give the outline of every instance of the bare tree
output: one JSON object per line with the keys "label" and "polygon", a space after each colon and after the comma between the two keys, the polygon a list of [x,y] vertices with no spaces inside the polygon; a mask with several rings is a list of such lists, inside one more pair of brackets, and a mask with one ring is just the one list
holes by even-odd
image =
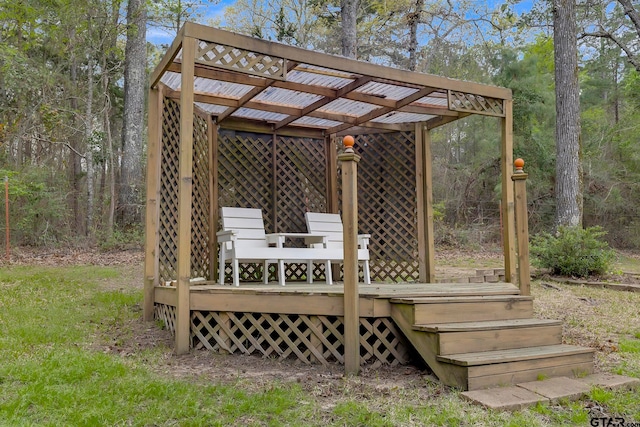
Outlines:
{"label": "bare tree", "polygon": [[357,31],[357,10],[358,4],[357,0],[342,0],[341,4],[342,30],[342,55],[346,57],[355,58],[357,57],[357,39],[356,35]]}
{"label": "bare tree", "polygon": [[136,223],[140,217],[139,209],[140,205],[140,198],[139,193],[142,182],[142,149],[145,93],[146,59],[146,12],[144,0],[129,0],[127,11],[127,38],[125,52],[124,106],[121,169],[119,192],[119,218],[122,226],[126,226]]}
{"label": "bare tree", "polygon": [[575,0],[554,0],[553,7],[554,36],[555,78],[556,106],[556,180],[555,184],[556,200],[556,226],[577,226],[582,225],[583,211],[582,166],[580,160],[581,143],[580,138],[580,108],[578,74],[578,61],[576,19]]}

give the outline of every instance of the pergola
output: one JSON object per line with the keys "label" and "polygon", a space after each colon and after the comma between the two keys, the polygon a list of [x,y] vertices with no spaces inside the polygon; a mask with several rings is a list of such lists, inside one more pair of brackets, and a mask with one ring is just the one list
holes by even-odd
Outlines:
{"label": "pergola", "polygon": [[[269,213],[267,220],[276,228],[287,222],[291,204],[283,209],[281,199],[286,198],[286,183],[279,183],[279,176],[285,176],[287,182],[307,181],[310,189],[314,181],[321,181],[324,193],[317,205],[328,212],[339,212],[337,144],[345,134],[356,136],[356,148],[364,157],[377,144],[393,156],[396,149],[410,148],[409,186],[414,192],[410,202],[415,214],[407,215],[416,245],[416,282],[431,283],[435,281],[430,130],[473,114],[497,117],[501,124],[502,223],[505,282],[516,283],[516,238],[512,176],[512,101],[509,89],[402,70],[297,48],[191,23],[186,23],[152,74],[150,84],[144,318],[150,321],[154,313],[154,289],[166,281],[175,281],[177,289],[175,323],[177,353],[188,351],[190,280],[194,277],[215,278],[219,206],[229,200],[258,200]],[[313,143],[319,157],[293,172],[279,161],[288,155],[284,151]],[[264,163],[245,163],[243,155],[255,149],[264,151]],[[243,181],[264,184],[270,191],[242,188]],[[222,162],[222,146],[240,160]],[[375,221],[382,221],[384,208],[376,208]],[[237,192],[259,194],[239,198]],[[233,189],[225,182],[234,178]],[[260,137],[247,137],[247,132]],[[244,181],[237,179],[244,172]]]}

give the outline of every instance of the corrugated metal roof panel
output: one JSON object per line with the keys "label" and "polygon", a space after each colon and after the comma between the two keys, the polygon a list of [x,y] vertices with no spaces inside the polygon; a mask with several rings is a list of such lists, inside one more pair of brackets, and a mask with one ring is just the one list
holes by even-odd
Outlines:
{"label": "corrugated metal roof panel", "polygon": [[418,91],[418,89],[410,87],[406,87],[377,82],[368,82],[368,83],[357,89],[353,92],[358,92],[383,98],[385,99],[398,100],[402,99]]}
{"label": "corrugated metal roof panel", "polygon": [[202,110],[210,114],[215,115],[222,114],[228,107],[217,105],[198,102],[194,103]]}
{"label": "corrugated metal roof panel", "polygon": [[225,82],[200,77],[196,77],[194,81],[194,92],[203,93],[221,97],[239,99],[254,88],[253,86],[241,84]]}
{"label": "corrugated metal roof panel", "polygon": [[375,105],[362,102],[339,98],[318,109],[318,111],[322,111],[332,113],[345,114],[356,117],[366,114],[381,107]]}
{"label": "corrugated metal roof panel", "polygon": [[352,82],[353,79],[342,77],[307,72],[295,69],[287,73],[287,81],[309,85],[325,87],[333,89],[338,89],[343,87]]}
{"label": "corrugated metal roof panel", "polygon": [[232,114],[232,116],[253,119],[258,120],[262,120],[270,122],[278,122],[285,119],[290,116],[283,114],[247,108],[240,108]]}
{"label": "corrugated metal roof panel", "polygon": [[371,122],[393,124],[405,123],[420,122],[429,120],[437,116],[434,115],[420,114],[413,113],[396,112],[391,112],[380,117],[371,120]]}
{"label": "corrugated metal roof panel", "polygon": [[179,73],[169,72],[165,72],[162,76],[160,80],[161,82],[173,90],[177,90],[180,88],[181,80],[181,74]]}
{"label": "corrugated metal roof panel", "polygon": [[441,107],[443,106],[446,107],[448,106],[448,102],[446,96],[428,96],[421,98],[414,103],[418,104],[431,105]]}
{"label": "corrugated metal roof panel", "polygon": [[309,117],[304,116],[298,119],[291,123],[294,125],[298,125],[315,127],[324,128],[329,128],[343,124],[341,122],[324,119]]}
{"label": "corrugated metal roof panel", "polygon": [[314,103],[318,100],[323,98],[322,96],[285,89],[272,87],[269,87],[256,96],[254,100],[272,104],[276,104],[298,108],[303,108]]}

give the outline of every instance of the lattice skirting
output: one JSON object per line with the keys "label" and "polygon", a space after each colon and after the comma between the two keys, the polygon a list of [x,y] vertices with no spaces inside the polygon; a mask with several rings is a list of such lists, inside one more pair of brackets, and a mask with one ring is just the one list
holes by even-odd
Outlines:
{"label": "lattice skirting", "polygon": [[[343,332],[343,317],[276,314],[192,311],[191,316],[192,346],[197,349],[206,349],[221,352],[251,354],[260,354],[265,357],[274,357],[283,358],[295,357],[308,364],[317,363],[325,365],[332,362],[344,363]],[[393,365],[409,363],[409,344],[390,318],[360,318],[361,363],[368,366]],[[164,321],[173,333],[174,329],[175,313],[174,308],[156,304],[156,316]]]}
{"label": "lattice skirting", "polygon": [[162,321],[167,329],[174,335],[175,331],[176,307],[163,304],[155,304],[155,319]]}

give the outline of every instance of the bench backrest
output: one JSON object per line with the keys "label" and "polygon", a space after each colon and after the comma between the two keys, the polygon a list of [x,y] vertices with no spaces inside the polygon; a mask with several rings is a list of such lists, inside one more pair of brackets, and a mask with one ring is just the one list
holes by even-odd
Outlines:
{"label": "bench backrest", "polygon": [[341,218],[339,214],[331,213],[306,212],[305,215],[308,233],[320,233],[328,235],[328,247],[338,247],[342,248],[343,244],[343,226]]}
{"label": "bench backrest", "polygon": [[[265,235],[265,227],[261,209],[249,208],[222,207],[220,210],[220,217],[222,230],[227,231],[234,230],[237,234],[236,247],[267,247],[268,245]],[[229,242],[226,249],[230,249]]]}

